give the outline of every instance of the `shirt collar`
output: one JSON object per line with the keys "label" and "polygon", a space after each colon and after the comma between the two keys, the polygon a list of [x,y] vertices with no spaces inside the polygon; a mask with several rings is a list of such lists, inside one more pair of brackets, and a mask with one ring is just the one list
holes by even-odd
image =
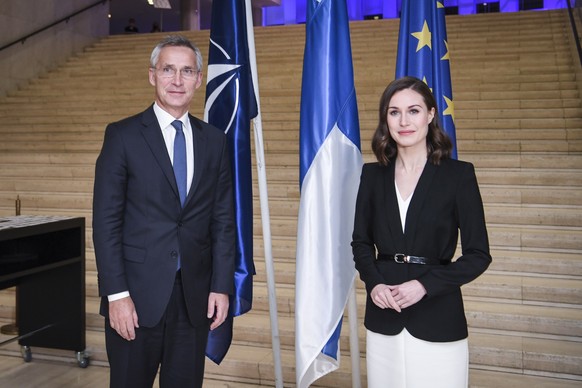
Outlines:
{"label": "shirt collar", "polygon": [[[171,115],[160,107],[155,101],[154,103],[153,109],[161,129],[163,129],[171,125],[172,121],[177,120]],[[183,124],[184,128],[189,126],[188,111],[182,117],[178,118]]]}

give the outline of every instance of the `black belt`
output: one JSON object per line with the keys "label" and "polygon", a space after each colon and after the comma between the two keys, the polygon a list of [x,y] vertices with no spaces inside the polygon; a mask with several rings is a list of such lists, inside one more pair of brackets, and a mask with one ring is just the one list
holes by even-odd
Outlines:
{"label": "black belt", "polygon": [[398,253],[396,254],[378,254],[377,259],[383,261],[394,261],[401,264],[410,264],[433,265],[446,265],[450,263],[448,260],[444,260],[434,259],[424,257],[408,255]]}

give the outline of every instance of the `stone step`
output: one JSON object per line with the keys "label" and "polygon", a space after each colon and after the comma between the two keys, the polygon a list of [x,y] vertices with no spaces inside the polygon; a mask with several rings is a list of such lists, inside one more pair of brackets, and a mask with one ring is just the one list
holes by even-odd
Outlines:
{"label": "stone step", "polygon": [[[55,178],[90,179],[94,176],[95,161],[98,153],[31,153],[27,155],[15,153],[0,153],[0,176],[8,177],[12,179],[24,176],[51,179]],[[578,169],[500,168],[481,168],[476,170],[478,180],[481,185],[510,185],[578,187],[582,186],[582,170]],[[285,161],[292,162],[295,158],[280,157],[270,156],[266,158],[268,165],[266,169],[267,182],[273,183],[280,182],[298,182],[299,169],[297,164],[293,165],[285,165]],[[289,190],[296,191],[295,187]]]}
{"label": "stone step", "polygon": [[18,148],[22,150],[22,152],[54,152],[89,153],[94,154],[99,152],[104,141],[102,140],[89,141],[89,140],[65,142],[39,142],[17,141],[0,141],[0,152],[9,152]]}
{"label": "stone step", "polygon": [[[116,58],[107,58],[96,57],[92,59],[92,64],[79,69],[77,63],[71,63],[67,66],[59,69],[48,76],[38,78],[31,81],[28,86],[29,90],[47,90],[52,83],[57,90],[67,91],[66,85],[56,82],[67,80],[70,85],[85,91],[92,86],[101,86],[100,83],[109,83],[118,82],[121,86],[139,83],[139,87],[147,88],[148,84],[142,68],[136,68],[131,57],[121,56]],[[526,68],[527,72],[516,72],[512,66],[507,66],[494,71],[490,68],[474,67],[454,67],[451,72],[452,79],[459,82],[454,89],[460,91],[471,90],[463,83],[467,81],[479,90],[503,89],[502,84],[512,85],[522,85],[515,90],[526,90],[538,83],[555,83],[567,82],[559,85],[561,89],[573,89],[571,83],[575,78],[572,72],[560,72],[555,70],[562,67],[567,68],[573,64],[567,62],[553,63],[540,63],[533,67]],[[382,72],[395,60],[396,52],[388,58],[381,56],[359,55],[360,47],[353,45],[353,59],[356,87],[362,82],[370,83],[373,76],[383,76]],[[257,54],[258,74],[268,76],[269,79],[261,80],[261,84],[267,84],[273,79],[279,78],[284,79],[300,78],[301,73],[281,72],[269,66],[277,61],[276,52],[270,54],[264,49]],[[303,47],[295,49],[289,47],[289,55],[294,50],[299,54],[299,58],[290,57],[289,62],[281,65],[286,69],[292,70],[295,63],[301,63]],[[560,55],[569,56],[570,48],[567,43],[556,49]],[[473,50],[470,55],[470,61],[480,57],[485,60],[492,56],[485,53],[480,56]],[[102,73],[102,66],[116,67],[117,72]],[[461,56],[454,59],[461,61],[467,59]],[[497,55],[503,55],[503,51],[498,51]],[[539,53],[539,51],[530,50],[531,53]],[[547,98],[547,96],[538,96],[538,98]],[[370,48],[362,47],[365,51]],[[363,90],[357,94],[367,92]]]}
{"label": "stone step", "polygon": [[[520,333],[520,335],[527,335],[538,338],[563,337],[563,340],[575,340],[582,332],[580,321],[582,317],[582,311],[578,308],[544,305],[528,305],[519,300],[512,301],[503,299],[503,303],[499,303],[499,299],[494,297],[490,299],[465,295],[465,308],[469,326],[474,329]],[[287,316],[291,317],[295,314],[294,295],[294,287],[287,285],[278,285],[276,290],[278,312],[283,317]],[[265,284],[257,284],[254,289],[255,293],[253,303],[254,309],[268,311],[268,295]],[[358,317],[364,317],[365,295],[361,287],[358,292]]]}
{"label": "stone step", "polygon": [[[517,371],[528,370],[540,370],[548,375],[575,376],[578,380],[582,379],[578,365],[582,358],[582,350],[579,343],[574,343],[553,339],[525,338],[502,332],[488,333],[470,329],[469,342],[470,365],[483,365],[490,369],[494,368]],[[270,323],[266,317],[250,312],[235,319],[234,339],[238,344],[251,345],[258,340],[262,343],[269,344],[271,339]],[[293,350],[295,338],[293,334],[294,324],[293,318],[279,317],[278,322],[281,345],[284,350]],[[342,328],[342,334],[340,344],[340,349],[344,349],[345,356],[349,358],[349,336],[346,323]],[[361,351],[363,360],[365,357],[365,328],[360,324],[358,328],[359,347]],[[544,361],[542,368],[539,361],[543,358],[554,362]]]}
{"label": "stone step", "polygon": [[[482,105],[480,101],[470,101],[455,107],[455,116],[458,123],[457,127],[459,133],[464,133],[466,129],[475,129],[474,120],[486,120],[491,124],[488,128],[478,127],[483,135],[495,136],[503,133],[497,132],[486,132],[498,129],[515,129],[517,124],[528,124],[516,127],[522,129],[534,128],[564,128],[564,119],[575,119],[581,116],[582,109],[576,100],[551,100],[546,99],[532,100],[527,104],[521,104],[518,100],[508,105],[502,99],[498,99],[486,101],[488,105]],[[11,131],[25,135],[32,135],[34,128],[47,122],[58,123],[60,128],[70,128],[75,132],[80,125],[107,123],[121,117],[131,109],[137,112],[144,109],[149,104],[141,102],[136,102],[130,106],[105,107],[98,109],[89,107],[65,108],[58,108],[56,102],[52,104],[38,101],[32,108],[37,108],[25,112],[6,106],[0,110],[0,117],[3,117],[3,131]],[[300,111],[300,98],[293,96],[292,105],[296,107],[290,110],[288,105],[278,104],[265,104],[261,111],[264,122],[277,121],[287,121],[296,118]],[[360,116],[364,119],[359,123],[361,128],[375,128],[377,117],[372,113],[377,107],[377,93],[360,94],[359,99]],[[538,119],[546,126],[542,127],[537,124],[530,124],[533,119]],[[498,93],[498,96],[511,91],[511,87]],[[371,121],[369,126],[365,119],[368,114]],[[60,100],[59,105],[63,105],[67,103]],[[538,108],[542,105],[546,105],[543,109]],[[49,90],[55,90],[46,85]],[[550,101],[549,106],[544,103]],[[369,85],[360,85],[365,88]],[[493,122],[489,120],[502,120]],[[553,135],[549,132],[546,136]],[[42,137],[35,140],[41,141]],[[45,121],[40,120],[41,116]]]}
{"label": "stone step", "polygon": [[[471,328],[492,331],[499,330],[507,332],[524,333],[536,338],[562,337],[573,341],[582,334],[582,327],[579,323],[582,319],[582,310],[575,306],[582,292],[581,279],[557,279],[525,277],[492,274],[483,275],[483,279],[463,287],[467,319]],[[277,309],[280,316],[292,321],[295,312],[295,290],[293,284],[276,283]],[[268,292],[266,282],[254,281],[253,314],[267,314],[269,310]],[[87,311],[97,317],[98,307],[96,276],[87,276]],[[357,303],[359,317],[363,317],[365,304],[365,291],[362,284],[358,281]],[[14,304],[12,299],[4,297],[1,304],[5,310]],[[292,324],[288,330],[294,331]],[[556,286],[552,288],[552,280]],[[92,321],[96,318],[87,319]]]}
{"label": "stone step", "polygon": [[17,166],[21,165],[40,166],[40,167],[45,166],[57,168],[65,168],[69,166],[75,167],[80,166],[86,166],[94,169],[95,163],[99,152],[19,152],[14,150],[11,152],[4,152],[0,154],[0,163],[3,167],[12,165]]}
{"label": "stone step", "polygon": [[[461,152],[460,159],[473,162],[477,167],[517,167],[523,164],[532,168],[566,168],[575,167],[580,164],[582,148],[582,128],[579,130],[565,131],[561,137],[559,133],[553,135],[552,139],[531,139],[527,141],[517,140],[512,141],[504,140],[473,140],[458,138],[457,145]],[[0,142],[0,151],[8,153],[5,159],[20,159],[34,153],[68,153],[76,156],[81,163],[85,158],[86,153],[91,160],[95,159],[101,148],[103,140],[101,138],[97,140],[67,141],[50,141],[38,142],[6,140]],[[290,155],[292,151],[298,152],[298,145],[290,143],[286,140],[277,140],[269,139],[264,142],[264,147],[267,152],[266,159],[268,166],[274,166],[287,162],[285,157],[287,154],[292,165],[297,165],[297,154]],[[547,152],[550,148],[553,153],[534,157],[524,158],[514,154],[520,149],[528,150],[531,154],[538,149],[538,153]],[[375,158],[369,149],[363,150],[367,162],[373,162]],[[10,158],[10,153],[15,149],[20,149],[20,153],[13,158]],[[270,155],[270,153],[280,153],[277,157]],[[547,162],[558,161],[558,163],[544,163]],[[578,138],[568,140],[573,137]]]}
{"label": "stone step", "polygon": [[[219,367],[207,360],[204,386],[208,388],[223,388],[233,387],[242,388],[274,386],[273,357],[272,352],[234,343],[231,348],[225,360]],[[552,377],[531,375],[531,371],[517,369],[510,371],[488,370],[477,364],[470,367],[469,374],[469,386],[474,387],[489,388],[507,386],[518,388],[540,387],[557,388],[576,387],[579,380],[571,379],[560,379]],[[314,383],[313,387],[342,387],[351,385],[351,371],[348,366],[350,359],[347,355],[342,358],[339,370]],[[57,364],[69,364],[73,362],[69,353],[53,352],[49,349],[34,348],[32,367],[47,362],[49,366]],[[294,359],[293,353],[283,349],[281,358],[285,363],[283,367],[283,383],[287,386],[292,386],[295,378],[293,369]],[[22,364],[19,350],[17,346],[0,349],[3,364],[7,364],[7,368],[13,368]],[[103,368],[103,380],[108,379],[107,363],[101,358],[101,354],[92,354],[90,368]],[[360,363],[361,379],[362,384],[366,385],[365,362]],[[236,373],[236,368],[240,368],[244,373]],[[238,355],[242,361],[239,363],[235,361]],[[92,333],[88,337],[91,341]]]}
{"label": "stone step", "polygon": [[[513,246],[491,246],[491,253],[493,260],[490,268],[498,271],[517,272],[537,274],[564,275],[582,276],[582,253],[578,250],[530,249],[526,247],[520,248]],[[295,261],[295,255],[296,241],[294,237],[273,237],[272,247],[273,255],[276,260],[284,260]],[[254,242],[254,248],[256,253],[255,257],[261,257],[264,250],[261,238],[256,238]],[[458,257],[457,253],[454,257]]]}
{"label": "stone step", "polygon": [[[501,273],[508,273],[534,277],[541,276],[573,278],[571,277],[582,277],[582,252],[577,250],[533,249],[498,246],[491,246],[491,253],[493,260],[489,270]],[[275,263],[294,263],[296,243],[295,237],[272,236],[271,251]],[[255,236],[254,243],[254,261],[260,263],[264,261],[264,243],[261,236]],[[86,256],[88,265],[94,266],[94,254],[91,236],[92,230],[87,228]],[[454,257],[460,257],[460,246],[458,246]]]}
{"label": "stone step", "polygon": [[[495,203],[484,205],[487,222],[494,224],[514,225],[518,227],[522,225],[556,227],[582,227],[582,206],[568,205],[547,205],[533,204],[529,205],[519,204],[503,204]],[[77,210],[83,212],[92,211],[92,189],[90,181],[86,181],[84,186],[87,191],[78,193],[65,193],[46,192],[28,193],[19,190],[18,194],[21,204],[25,210],[49,214],[54,211],[63,208],[73,211]],[[278,234],[278,225],[282,222],[289,224],[289,228],[296,230],[296,224],[299,205],[298,201],[288,201],[282,205],[280,200],[270,202],[281,206],[274,208],[270,216],[274,225],[274,233]],[[16,198],[13,191],[3,191],[0,187],[0,206],[13,207]],[[260,204],[255,198],[254,205],[256,226],[262,229],[260,222]],[[280,217],[285,219],[279,221]]]}
{"label": "stone step", "polygon": [[[72,124],[65,124],[58,126],[58,132],[52,133],[57,127],[53,125],[40,124],[30,129],[29,124],[16,123],[10,124],[4,123],[0,145],[3,150],[20,149],[24,152],[36,151],[47,152],[64,152],[89,151],[98,152],[102,144],[105,125],[87,125],[82,127]],[[498,126],[494,128],[482,129],[457,129],[458,148],[462,155],[471,154],[470,150],[466,149],[466,145],[474,141],[485,142],[492,144],[507,142],[506,146],[484,149],[481,155],[486,154],[497,157],[496,151],[508,152],[508,147],[514,144],[543,144],[548,141],[557,141],[564,142],[582,140],[582,126],[574,128],[565,128],[550,130],[546,128],[502,128]],[[299,127],[287,126],[289,128],[281,127],[279,131],[267,131],[263,133],[265,151],[286,154],[297,154],[299,150]],[[365,153],[371,153],[370,143],[375,130],[376,118],[367,119],[362,116],[360,121],[362,150]],[[523,157],[533,157],[535,153],[540,157],[550,157],[557,152],[549,150],[539,150],[542,152],[528,153],[525,149]],[[514,158],[519,158],[519,149],[515,151]],[[273,123],[265,122],[265,129]],[[572,154],[572,157],[580,157],[580,155]],[[298,117],[298,112],[293,114]]]}
{"label": "stone step", "polygon": [[[577,93],[571,98],[567,98],[564,94],[553,93],[549,96],[544,95],[534,99],[501,100],[497,98],[489,100],[473,100],[470,98],[474,93],[461,91],[455,94],[455,115],[461,115],[466,111],[476,110],[483,111],[494,109],[522,109],[529,110],[551,108],[549,109],[580,108],[580,99],[575,97]],[[261,112],[276,112],[287,111],[291,108],[292,111],[299,111],[300,107],[300,95],[288,94],[286,95],[261,97]],[[365,90],[357,91],[358,106],[360,114],[370,114],[371,118],[377,120],[369,111],[373,111],[378,108],[378,103],[379,99],[378,95]],[[47,102],[38,101],[30,104],[33,111],[37,109],[44,109],[48,106],[57,109],[65,108],[69,104],[61,101]],[[5,108],[0,107],[0,111],[5,110],[7,114],[12,113],[16,114],[15,110],[11,109],[11,105],[17,108],[17,104],[7,104]],[[88,100],[87,102],[80,102],[80,108],[84,108],[91,105]],[[546,74],[542,74],[537,77],[546,77]],[[465,129],[457,129],[462,133]],[[512,74],[507,77],[516,77]]]}
{"label": "stone step", "polygon": [[[582,274],[573,273],[560,275],[550,274],[544,274],[536,275],[529,272],[513,272],[498,270],[493,267],[473,282],[463,286],[463,294],[476,298],[491,298],[506,299],[530,305],[544,305],[569,308],[576,305],[582,298]],[[275,271],[275,286],[287,287],[295,285],[295,261],[276,260],[273,264]],[[87,297],[98,297],[96,268],[93,256],[89,255],[86,264],[86,287]],[[254,260],[256,271],[253,281],[260,287],[266,289],[267,276],[263,257],[256,256]],[[359,291],[364,292],[363,284],[359,279],[356,283]]]}
{"label": "stone step", "polygon": [[579,386],[580,382],[575,376],[571,377],[569,376],[562,379],[558,378],[547,377],[543,374],[533,370],[518,370],[514,373],[493,368],[489,369],[476,364],[469,372],[470,387],[491,388],[507,387],[522,388],[540,387],[549,388],[573,388]]}
{"label": "stone step", "polygon": [[[582,197],[577,187],[545,186],[511,185],[483,184],[481,181],[480,189],[485,205],[490,204],[538,205],[577,206],[582,205]],[[268,185],[269,202],[278,212],[281,215],[293,216],[298,214],[298,209],[300,194],[299,187],[290,187],[287,183],[276,181],[268,181]],[[257,194],[255,190],[255,199]]]}
{"label": "stone step", "polygon": [[[480,190],[485,206],[510,205],[528,207],[553,208],[570,207],[574,209],[582,204],[582,198],[577,187],[536,186],[500,185],[480,184]],[[280,182],[268,182],[268,200],[274,216],[297,216],[299,205],[299,187],[295,191],[287,184]],[[254,185],[254,201],[255,216],[259,217],[260,208],[257,190]],[[4,184],[0,178],[0,192],[5,186],[9,188],[13,187],[11,183]],[[23,192],[28,185],[22,184]]]}
{"label": "stone step", "polygon": [[[534,250],[497,247],[492,247],[491,252],[493,260],[488,271],[501,274],[506,273],[521,276],[566,278],[567,279],[582,277],[582,252],[574,250],[570,252],[566,251],[544,250]],[[295,239],[275,236],[272,239],[272,251],[273,261],[277,272],[279,272],[278,266],[295,265]],[[88,236],[86,254],[87,270],[95,270],[94,255],[90,228],[85,234]],[[264,251],[262,238],[258,237],[254,239],[254,260],[258,267],[264,263]],[[459,246],[454,257],[460,257],[460,246]],[[294,272],[285,277],[294,276]]]}
{"label": "stone step", "polygon": [[[15,179],[24,176],[37,179],[64,179],[64,178],[85,180],[94,178],[94,163],[65,165],[53,164],[47,163],[49,164],[24,164],[18,165],[0,164],[0,175],[6,178]],[[96,155],[91,158],[96,159]],[[74,156],[68,154],[71,158]]]}
{"label": "stone step", "polygon": [[[506,246],[526,248],[552,249],[556,248],[561,251],[568,250],[579,250],[582,239],[582,229],[578,227],[566,228],[562,228],[547,226],[548,227],[521,224],[511,227],[502,223],[498,224],[493,224],[489,221],[488,226],[489,238],[492,245],[499,246]],[[271,219],[271,230],[273,235],[294,238],[297,232],[297,227],[296,218],[288,217],[273,217]],[[261,236],[262,230],[259,225],[255,225],[254,230],[255,237]]]}
{"label": "stone step", "polygon": [[39,179],[32,177],[25,176],[17,177],[12,177],[0,176],[0,192],[12,192],[12,199],[15,199],[14,193],[21,195],[31,194],[38,195],[54,195],[59,196],[74,193],[87,195],[91,195],[93,191],[93,177],[83,178],[49,178]]}
{"label": "stone step", "polygon": [[[582,239],[582,229],[578,227],[563,227],[519,225],[512,227],[502,224],[488,224],[489,241],[493,248],[502,248],[506,249],[517,247],[523,250],[564,252],[564,253],[580,251],[580,243]],[[272,236],[283,242],[293,242],[297,234],[296,219],[287,217],[271,217],[271,228]],[[60,215],[85,217],[88,226],[92,224],[91,209],[61,209],[52,210],[51,215]],[[0,207],[0,216],[9,216],[14,214],[15,204],[13,198],[5,201],[4,207]],[[280,248],[284,251],[288,250],[286,256],[295,251],[295,243],[285,244]],[[46,215],[47,211],[40,211],[33,209],[28,209],[22,214],[37,215]],[[262,232],[260,225],[255,225],[253,233],[257,239],[261,238]],[[87,241],[88,248],[92,247],[91,242]],[[91,236],[89,226],[87,235]]]}
{"label": "stone step", "polygon": [[[480,182],[480,189],[485,204],[494,204],[501,203],[531,205],[572,205],[577,206],[582,204],[582,197],[577,186],[551,186],[498,184],[497,182],[487,183]],[[298,203],[300,196],[297,171],[297,179],[291,183],[281,180],[268,179],[268,187],[269,201],[281,214],[290,216],[297,215]],[[51,191],[42,188],[54,187],[55,184],[63,188],[63,192],[84,191],[88,193],[92,190],[92,180],[75,177],[74,181],[63,178],[48,179],[48,184],[38,183],[39,191]],[[9,182],[4,182],[0,177],[0,188],[7,187],[17,187],[24,192],[36,190],[37,185],[32,178],[25,178],[12,181],[13,178],[4,178]],[[69,187],[78,181],[81,187],[78,191]],[[254,182],[254,194],[256,199],[258,195],[256,188],[259,186]]]}
{"label": "stone step", "polygon": [[[580,250],[538,249],[530,249],[526,247],[518,249],[512,246],[491,246],[491,253],[493,260],[491,270],[515,273],[530,274],[534,276],[547,274],[553,276],[582,276],[582,254]],[[272,254],[276,262],[283,261],[295,261],[295,254],[296,242],[294,236],[290,237],[273,236],[271,246]],[[255,261],[263,260],[264,254],[263,242],[261,236],[256,236],[254,242]],[[90,228],[87,232],[87,258],[92,260],[94,256]],[[460,247],[458,247],[455,257],[460,257]]]}
{"label": "stone step", "polygon": [[[1,100],[8,102],[20,101],[18,97],[29,96],[33,97],[37,91],[49,92],[49,85],[54,84],[56,100],[46,101],[49,105],[64,99],[70,99],[75,95],[62,86],[65,80],[81,90],[90,90],[91,86],[96,86],[95,95],[100,101],[106,94],[103,87],[114,83],[127,84],[131,83],[140,91],[152,88],[147,81],[147,76],[140,67],[135,67],[133,58],[115,58],[108,57],[91,59],[94,63],[103,62],[102,66],[114,66],[119,69],[117,73],[100,74],[98,69],[80,72],[76,63],[71,66],[62,68],[30,82],[26,89],[13,92]],[[511,85],[524,85],[515,91],[530,92],[535,84],[542,83],[572,82],[576,66],[573,62],[559,63],[538,63],[532,66],[511,64],[498,68],[478,65],[454,67],[451,74],[453,81],[456,99],[461,91],[463,97],[467,93],[480,91],[485,89],[503,90],[503,84],[507,82]],[[302,50],[296,59],[291,55],[285,63],[277,62],[277,54],[271,58],[263,52],[257,58],[261,85],[272,85],[272,80],[297,79],[302,75],[294,70],[301,66]],[[357,87],[371,78],[383,77],[386,70],[391,68],[396,56],[395,55],[365,56],[354,56],[354,72],[357,92],[358,96],[370,94],[370,90],[364,90]],[[571,84],[561,84],[544,95],[530,96],[536,99],[556,98],[560,89],[574,91]],[[136,102],[149,100],[147,96],[139,95],[134,92],[118,93],[115,100],[126,100],[131,105],[131,95]],[[300,96],[300,89],[289,88],[291,95]],[[89,101],[88,95],[79,95],[80,101]],[[466,84],[473,85],[476,89],[469,88]],[[278,65],[278,69],[273,68],[274,63]],[[386,87],[384,83],[376,86]],[[286,90],[289,86],[282,85]],[[563,99],[568,94],[562,94]],[[74,105],[73,109],[80,108]],[[204,83],[201,88],[206,88]]]}
{"label": "stone step", "polygon": [[[578,366],[582,357],[582,349],[578,344],[554,339],[532,338],[521,338],[510,333],[499,333],[484,332],[471,328],[469,339],[471,368],[499,369],[520,373],[536,371],[547,376],[572,378],[582,380]],[[220,367],[207,362],[207,374],[211,376],[217,373],[235,381],[240,378],[254,380],[264,380],[266,371],[261,371],[260,362],[267,364],[263,368],[272,368],[272,352],[270,348],[271,333],[269,320],[267,316],[252,311],[235,319],[233,345]],[[283,367],[290,369],[288,378],[293,380],[294,351],[294,321],[292,317],[280,316],[278,322],[282,352]],[[88,327],[87,334],[87,351],[91,358],[91,364],[106,364],[102,326],[102,317],[88,321],[100,325],[94,328]],[[340,349],[345,349],[341,370],[346,369],[346,374],[339,383],[345,378],[349,381],[349,362],[347,325],[343,325]],[[33,352],[33,358],[67,357],[70,352],[56,351],[51,349],[35,348]],[[362,365],[361,369],[365,379],[365,328],[360,324],[358,328]],[[5,352],[17,352],[17,345],[12,345]],[[336,372],[328,377],[338,377]],[[243,369],[248,372],[241,375]],[[239,354],[240,350],[246,354]]]}
{"label": "stone step", "polygon": [[[463,292],[466,296],[504,299],[511,299],[529,304],[544,304],[569,307],[574,306],[582,299],[582,274],[574,272],[562,274],[541,274],[537,276],[530,272],[518,271],[513,272],[500,270],[501,265],[495,265],[498,260],[494,257],[494,262],[486,272],[473,282],[463,286]],[[278,260],[273,263],[275,270],[275,285],[282,284],[295,284],[295,261]],[[262,257],[256,257],[255,264],[257,273],[254,278],[255,281],[264,283],[268,281],[265,268],[265,263]],[[358,280],[358,289],[363,289],[363,283]]]}
{"label": "stone step", "polygon": [[[483,275],[474,282],[463,287],[463,294],[467,297],[477,300],[486,299],[510,300],[517,304],[522,303],[528,306],[538,306],[541,319],[547,319],[554,312],[553,308],[574,309],[582,295],[582,279],[567,279],[551,277],[535,277],[516,274],[496,273],[492,271]],[[275,278],[275,286],[282,290],[278,301],[282,306],[282,311],[289,315],[292,311],[289,307],[293,302],[286,287],[294,284],[295,273],[288,271],[281,273],[277,272]],[[266,291],[266,278],[262,263],[257,263],[257,274],[254,280],[256,284],[256,299],[253,308],[258,311],[268,311],[269,306]],[[87,297],[98,297],[96,278],[96,271],[87,273]],[[363,283],[358,280],[357,284],[360,295],[360,305],[364,305],[364,292]],[[278,263],[277,268],[284,267]]]}
{"label": "stone step", "polygon": [[[104,75],[90,68],[80,73],[75,69],[54,74],[54,79],[38,79],[27,86],[27,92],[48,93],[57,96],[65,96],[71,92],[67,85],[77,90],[90,90],[95,87],[97,95],[106,93],[103,86],[116,84],[123,89],[132,86],[145,89],[149,87],[147,76],[142,69],[138,68],[128,61],[124,63],[119,60],[112,60],[107,58],[108,66],[118,67],[119,75],[114,73]],[[574,76],[570,74],[552,74],[540,72],[536,74],[519,74],[515,75],[502,72],[491,75],[479,73],[461,72],[452,71],[451,75],[455,85],[455,91],[478,91],[509,90],[513,91],[556,90],[556,87],[550,89],[551,85],[558,86],[558,90],[577,90]],[[257,57],[259,74],[267,76],[262,78],[261,87],[273,85],[279,80],[301,80],[301,72],[279,72],[267,66],[268,58],[263,55]],[[364,74],[370,66],[374,64],[374,58],[367,57],[360,59],[356,56],[353,62],[354,67],[356,87],[379,85],[373,82],[373,74],[382,75],[379,68],[372,69],[368,77]],[[516,54],[502,54],[473,55],[469,58],[458,57],[460,61],[471,62],[477,60],[484,63],[501,58],[509,62]],[[549,62],[546,66],[568,66],[572,59],[568,61],[561,61],[557,63]],[[567,56],[570,48],[566,44],[563,54]],[[67,79],[68,84],[55,82],[59,79]],[[384,58],[376,64],[382,67],[388,65],[383,63]],[[537,98],[547,98],[545,95]],[[49,114],[58,113],[47,111]],[[113,109],[122,109],[118,106]],[[274,57],[272,63],[278,58]],[[361,93],[367,93],[363,89]]]}
{"label": "stone step", "polygon": [[[521,333],[536,338],[546,338],[561,337],[572,340],[582,335],[582,327],[579,323],[582,319],[582,310],[571,304],[580,299],[581,287],[581,279],[556,279],[525,277],[519,278],[505,275],[487,274],[480,280],[464,287],[466,315],[471,328],[482,330]],[[291,321],[295,312],[294,303],[294,285],[278,283],[276,289],[278,312],[281,318]],[[87,274],[87,326],[99,325],[96,275]],[[268,314],[269,306],[266,283],[255,281],[252,315]],[[0,292],[0,317],[7,319],[14,319],[14,289]],[[365,302],[365,291],[358,280],[358,315],[363,318]],[[292,345],[292,340],[288,340],[288,345]],[[293,331],[291,323],[288,330]],[[260,342],[259,337],[253,340]]]}
{"label": "stone step", "polygon": [[[512,277],[517,277],[526,284],[537,278],[542,278],[541,282],[546,285],[539,289],[544,289],[547,285],[544,279],[564,279],[577,280],[582,278],[582,253],[578,252],[567,253],[551,251],[533,251],[509,249],[505,250],[492,248],[491,252],[493,261],[485,275],[508,275]],[[294,244],[294,240],[274,237],[273,242],[273,265],[275,269],[276,283],[295,284],[295,245],[285,248],[286,244]],[[266,282],[265,263],[263,244],[262,240],[256,239],[254,243],[254,262],[257,269],[257,274],[255,278],[259,281]],[[91,239],[87,242],[86,261],[87,271],[96,271],[94,252],[92,248],[92,243]],[[570,285],[564,297],[572,299],[568,296],[579,292],[574,285]],[[455,256],[460,256],[460,246]],[[561,285],[555,284],[557,290]],[[92,283],[88,278],[87,284]],[[467,287],[474,287],[472,283]],[[86,235],[91,235],[89,230]],[[476,284],[482,282],[478,280]]]}

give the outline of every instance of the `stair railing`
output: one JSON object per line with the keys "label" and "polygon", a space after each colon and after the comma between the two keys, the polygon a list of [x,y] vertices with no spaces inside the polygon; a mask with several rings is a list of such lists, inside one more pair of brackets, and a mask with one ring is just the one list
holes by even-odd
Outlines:
{"label": "stair railing", "polygon": [[[573,8],[572,10],[571,0],[566,1],[572,30],[578,53],[581,66],[582,66],[582,49],[580,41],[580,38],[578,34],[574,17]],[[580,5],[577,5],[577,8],[580,9]]]}
{"label": "stair railing", "polygon": [[96,2],[66,16],[54,22],[31,33],[12,42],[0,47],[0,51],[1,51],[18,43],[24,44],[27,39],[38,34],[59,24],[63,22],[67,22],[72,18],[88,10],[101,4],[105,4],[108,0],[100,0]]}

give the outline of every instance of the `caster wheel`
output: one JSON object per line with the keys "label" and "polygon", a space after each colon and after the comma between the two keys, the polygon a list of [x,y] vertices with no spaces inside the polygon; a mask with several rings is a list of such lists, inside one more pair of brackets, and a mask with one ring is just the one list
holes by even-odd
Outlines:
{"label": "caster wheel", "polygon": [[87,368],[89,364],[89,357],[86,356],[84,352],[77,352],[77,358],[78,366],[81,368]]}
{"label": "caster wheel", "polygon": [[29,361],[30,363],[32,359],[32,355],[31,348],[27,346],[22,346],[21,349],[21,353],[24,361],[28,363]]}
{"label": "caster wheel", "polygon": [[89,364],[89,358],[86,357],[79,361],[78,362],[78,366],[81,368],[87,368]]}

